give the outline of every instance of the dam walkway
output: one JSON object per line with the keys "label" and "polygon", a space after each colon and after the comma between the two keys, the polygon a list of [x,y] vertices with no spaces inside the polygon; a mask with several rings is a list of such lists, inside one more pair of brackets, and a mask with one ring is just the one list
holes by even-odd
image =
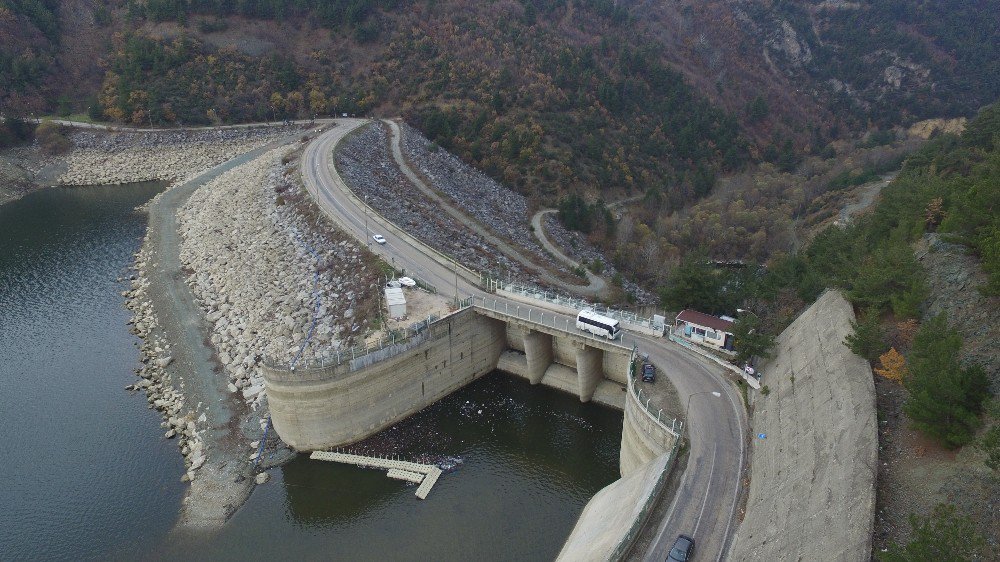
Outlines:
{"label": "dam walkway", "polygon": [[425,499],[440,476],[443,472],[436,466],[379,457],[371,457],[346,453],[319,451],[315,451],[311,454],[310,459],[328,461],[364,467],[387,469],[388,477],[420,484],[414,494],[421,499]]}

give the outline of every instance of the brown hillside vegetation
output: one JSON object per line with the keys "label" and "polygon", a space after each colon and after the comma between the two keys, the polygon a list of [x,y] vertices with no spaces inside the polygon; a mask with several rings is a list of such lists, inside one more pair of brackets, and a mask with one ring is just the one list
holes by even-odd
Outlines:
{"label": "brown hillside vegetation", "polygon": [[341,113],[403,115],[434,140],[495,177],[536,198],[551,200],[568,191],[609,199],[654,188],[665,194],[674,208],[709,192],[716,176],[740,169],[751,159],[765,159],[787,169],[800,154],[818,150],[828,139],[878,122],[882,127],[926,116],[968,114],[998,93],[994,33],[979,15],[997,1],[922,3],[886,0],[865,5],[827,2],[612,2],[608,0],[507,0],[495,2],[392,0],[227,2],[212,0],[16,0],[2,0],[0,10],[0,101],[13,112],[89,110],[100,117],[97,83],[103,82],[101,102],[109,117],[126,122],[159,124],[228,122]]}

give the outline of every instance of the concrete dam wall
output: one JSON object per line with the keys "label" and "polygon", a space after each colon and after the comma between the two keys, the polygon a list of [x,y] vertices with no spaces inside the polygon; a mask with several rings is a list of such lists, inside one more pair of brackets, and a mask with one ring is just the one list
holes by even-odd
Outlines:
{"label": "concrete dam wall", "polygon": [[628,476],[647,464],[654,459],[672,451],[678,438],[677,434],[667,430],[664,423],[658,421],[647,411],[643,407],[633,392],[629,392],[625,404],[620,459],[620,472],[623,477]]}
{"label": "concrete dam wall", "polygon": [[429,326],[430,333],[420,345],[367,366],[353,369],[351,362],[323,368],[288,370],[265,368],[264,375],[274,428],[284,441],[297,450],[325,449],[358,441],[415,413],[496,368],[498,356],[506,347],[506,336],[503,323],[477,314],[471,309],[464,309]]}
{"label": "concrete dam wall", "polygon": [[498,369],[526,378],[533,384],[543,384],[578,395],[583,402],[592,400],[621,409],[625,404],[625,386],[631,351],[620,345],[473,306],[459,311],[431,324],[423,334],[389,348],[334,365],[300,368],[293,371],[283,368],[264,366],[264,376],[274,429],[284,441],[297,450],[316,450],[345,445],[361,440],[419,411],[494,369]]}

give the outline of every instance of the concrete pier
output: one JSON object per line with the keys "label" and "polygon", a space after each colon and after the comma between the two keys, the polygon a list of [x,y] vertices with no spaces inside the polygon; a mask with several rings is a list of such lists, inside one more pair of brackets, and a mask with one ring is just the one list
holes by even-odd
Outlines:
{"label": "concrete pier", "polygon": [[553,347],[552,336],[543,332],[533,331],[528,331],[524,336],[524,350],[526,355],[528,376],[529,381],[532,385],[536,385],[540,383],[546,371],[553,361]]}
{"label": "concrete pier", "polygon": [[415,493],[418,498],[425,499],[442,473],[440,469],[433,465],[428,465],[378,457],[370,457],[359,455],[334,452],[316,451],[311,454],[310,459],[328,461],[364,467],[379,468],[387,469],[389,478],[398,479],[420,484]]}
{"label": "concrete pier", "polygon": [[604,378],[603,373],[603,351],[583,344],[576,352],[576,359],[579,390],[579,397],[581,402],[589,402],[593,396],[599,382]]}

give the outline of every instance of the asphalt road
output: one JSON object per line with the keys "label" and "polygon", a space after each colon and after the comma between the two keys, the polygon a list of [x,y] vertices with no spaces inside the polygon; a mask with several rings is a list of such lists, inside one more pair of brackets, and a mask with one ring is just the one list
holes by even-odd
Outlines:
{"label": "asphalt road", "polygon": [[[678,491],[665,518],[647,523],[656,526],[656,535],[643,560],[663,560],[674,539],[681,533],[693,536],[697,543],[695,560],[720,560],[724,558],[737,523],[735,518],[740,492],[740,476],[744,467],[747,420],[741,397],[719,368],[664,338],[627,334],[622,338],[625,345],[636,345],[646,353],[675,386],[684,407],[690,402],[688,417],[690,457]],[[440,255],[366,209],[362,201],[352,193],[334,168],[333,148],[350,132],[366,122],[360,119],[342,119],[332,128],[316,137],[306,148],[302,161],[303,183],[319,205],[341,228],[354,235],[387,261],[434,286],[445,296],[457,292],[461,297],[486,295],[478,287],[442,263]],[[375,244],[370,238],[376,232],[387,238],[386,245]]]}

